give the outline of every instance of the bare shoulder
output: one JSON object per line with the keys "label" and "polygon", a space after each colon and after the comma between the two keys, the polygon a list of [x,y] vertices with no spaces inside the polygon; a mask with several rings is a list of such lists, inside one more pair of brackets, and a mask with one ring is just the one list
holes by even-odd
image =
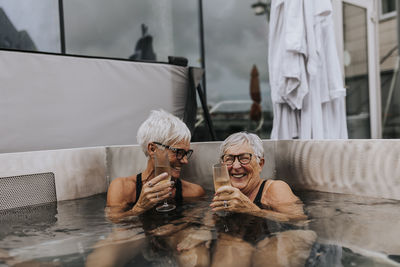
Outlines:
{"label": "bare shoulder", "polygon": [[297,201],[298,197],[294,194],[290,186],[285,182],[281,180],[272,180],[270,183],[269,187],[264,192],[263,197],[267,198],[269,203],[270,202],[290,202]]}
{"label": "bare shoulder", "polygon": [[189,182],[181,179],[182,183],[182,193],[183,197],[196,197],[203,196],[205,193],[204,189],[199,185],[194,183]]}
{"label": "bare shoulder", "polygon": [[136,191],[136,175],[135,177],[131,176],[133,177],[122,177],[114,179],[110,184],[107,193],[107,206],[124,206],[128,203],[132,201],[132,199],[135,199]]}
{"label": "bare shoulder", "polygon": [[285,182],[281,180],[273,180],[270,184],[269,188],[264,192],[263,197],[263,203],[267,203],[268,206],[273,210],[278,212],[287,214],[289,216],[288,218],[297,220],[298,219],[305,219],[308,217],[304,214],[303,205],[301,201],[293,192],[289,185]]}

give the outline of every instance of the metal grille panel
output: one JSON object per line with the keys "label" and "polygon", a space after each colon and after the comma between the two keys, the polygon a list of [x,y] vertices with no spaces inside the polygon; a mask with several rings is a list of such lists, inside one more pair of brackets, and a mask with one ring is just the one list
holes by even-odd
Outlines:
{"label": "metal grille panel", "polygon": [[34,205],[56,201],[55,180],[54,173],[50,172],[48,173],[42,173],[8,177],[0,177],[0,210],[10,209],[20,207]]}

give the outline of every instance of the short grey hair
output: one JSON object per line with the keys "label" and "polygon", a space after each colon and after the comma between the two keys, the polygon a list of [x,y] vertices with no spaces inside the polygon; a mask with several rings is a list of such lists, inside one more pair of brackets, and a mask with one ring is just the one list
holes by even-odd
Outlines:
{"label": "short grey hair", "polygon": [[219,153],[221,158],[225,153],[225,151],[229,149],[231,146],[243,144],[247,143],[251,146],[254,152],[254,153],[257,157],[257,161],[262,158],[264,158],[264,150],[263,146],[262,141],[256,134],[246,132],[242,131],[244,132],[240,132],[232,134],[226,138],[220,146]]}
{"label": "short grey hair", "polygon": [[179,142],[184,141],[190,142],[191,138],[191,134],[190,131],[184,122],[177,117],[163,110],[152,110],[149,116],[141,125],[138,130],[137,135],[137,142],[140,144],[145,155],[148,156],[147,149],[148,144],[152,142],[158,142],[167,145],[172,145]]}

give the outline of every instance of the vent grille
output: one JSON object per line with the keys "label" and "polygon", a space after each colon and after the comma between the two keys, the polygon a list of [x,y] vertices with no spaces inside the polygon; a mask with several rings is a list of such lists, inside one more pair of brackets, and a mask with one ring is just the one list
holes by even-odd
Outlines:
{"label": "vent grille", "polygon": [[42,173],[8,177],[0,177],[0,210],[10,209],[20,207],[35,205],[56,201],[55,180],[54,173],[50,172],[48,173]]}

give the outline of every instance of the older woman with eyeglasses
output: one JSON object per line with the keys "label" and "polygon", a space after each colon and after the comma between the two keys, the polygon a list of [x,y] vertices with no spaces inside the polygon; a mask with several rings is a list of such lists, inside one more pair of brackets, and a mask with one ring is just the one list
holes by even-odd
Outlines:
{"label": "older woman with eyeglasses", "polygon": [[288,184],[280,180],[263,180],[260,176],[264,163],[264,151],[261,139],[255,134],[244,132],[240,132],[231,135],[221,144],[220,149],[221,162],[227,166],[230,178],[231,186],[224,186],[219,188],[216,193],[211,204],[213,211],[228,211],[253,214],[251,215],[270,217],[282,220],[305,218],[302,206],[297,196],[295,196]]}
{"label": "older woman with eyeglasses", "polygon": [[[87,258],[86,266],[123,266],[130,261],[146,246],[162,247],[174,251],[174,255],[180,266],[189,266],[188,261],[193,262],[198,266],[209,266],[208,248],[204,242],[200,242],[181,253],[176,252],[177,245],[191,232],[193,227],[188,223],[181,223],[177,225],[165,222],[165,217],[153,212],[153,207],[169,198],[175,199],[175,203],[179,204],[184,198],[202,196],[205,192],[201,186],[191,183],[180,178],[182,166],[186,164],[194,151],[190,149],[191,134],[186,125],[178,118],[162,110],[154,110],[146,120],[140,126],[137,133],[137,140],[147,158],[147,165],[143,172],[127,177],[114,179],[110,184],[107,195],[107,205],[106,209],[107,217],[113,221],[119,222],[123,219],[130,220],[126,217],[132,216],[142,222],[144,232],[135,228],[131,229],[124,227],[114,229],[112,233],[107,239],[99,241],[95,250]],[[167,151],[170,166],[171,182],[160,182],[169,176],[166,172],[155,177],[155,170],[154,155],[161,150]]]}
{"label": "older woman with eyeglasses", "polygon": [[213,211],[230,211],[226,216],[218,219],[216,224],[219,229],[211,266],[304,266],[311,250],[312,245],[316,238],[316,233],[308,230],[291,229],[289,223],[281,225],[282,229],[274,233],[274,226],[270,230],[270,225],[265,218],[281,221],[287,221],[307,218],[303,211],[303,206],[299,198],[295,196],[288,184],[280,180],[263,180],[260,176],[264,163],[264,151],[261,139],[257,135],[245,132],[241,132],[230,135],[221,145],[220,149],[221,163],[226,165],[229,173],[231,186],[222,186],[216,192],[211,205]]}
{"label": "older woman with eyeglasses", "polygon": [[[138,215],[152,208],[160,202],[168,198],[173,198],[178,202],[187,197],[196,197],[204,195],[205,192],[202,187],[179,178],[181,170],[183,165],[187,164],[189,159],[193,152],[190,148],[191,133],[185,124],[178,118],[162,110],[157,111],[153,110],[147,120],[143,122],[138,131],[137,136],[137,140],[148,159],[146,169],[141,173],[128,177],[114,179],[109,187],[107,197],[107,206],[111,217],[118,218],[127,216]],[[168,152],[171,174],[171,183],[159,183],[168,176],[166,173],[156,176],[154,172],[155,169],[153,155],[160,149],[166,149]]]}

